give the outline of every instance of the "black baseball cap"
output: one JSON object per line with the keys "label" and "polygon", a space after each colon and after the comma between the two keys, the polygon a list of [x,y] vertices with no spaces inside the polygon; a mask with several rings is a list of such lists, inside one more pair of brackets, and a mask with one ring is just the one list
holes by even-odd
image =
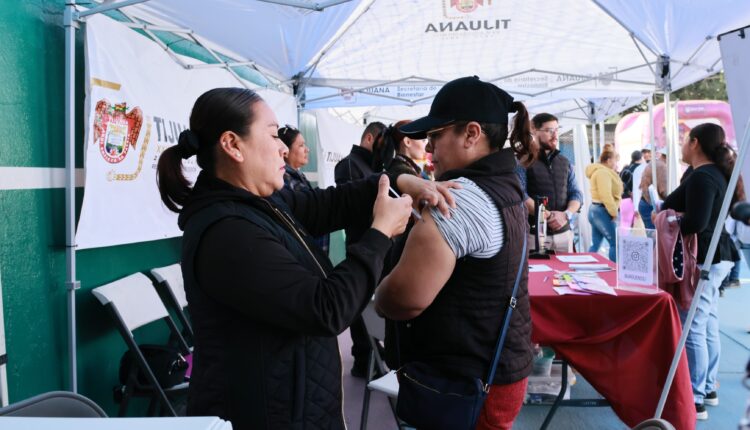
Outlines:
{"label": "black baseball cap", "polygon": [[495,85],[490,83],[481,81],[477,76],[470,76],[456,79],[445,84],[434,97],[429,114],[399,128],[399,130],[410,138],[419,139],[425,138],[427,131],[445,126],[457,121],[476,121],[481,123],[508,124],[508,114],[517,111],[513,106],[514,100],[512,96]]}

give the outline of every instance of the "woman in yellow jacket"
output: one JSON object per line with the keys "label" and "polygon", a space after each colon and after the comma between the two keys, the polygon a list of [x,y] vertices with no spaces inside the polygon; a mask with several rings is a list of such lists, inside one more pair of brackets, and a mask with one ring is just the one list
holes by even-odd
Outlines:
{"label": "woman in yellow jacket", "polygon": [[617,154],[612,151],[605,151],[601,154],[599,162],[589,165],[586,170],[586,175],[590,182],[591,188],[592,204],[588,213],[588,219],[592,227],[592,245],[588,252],[598,252],[602,239],[606,238],[609,244],[609,259],[616,262],[616,220],[623,190],[623,184],[619,176],[614,169],[617,162]]}

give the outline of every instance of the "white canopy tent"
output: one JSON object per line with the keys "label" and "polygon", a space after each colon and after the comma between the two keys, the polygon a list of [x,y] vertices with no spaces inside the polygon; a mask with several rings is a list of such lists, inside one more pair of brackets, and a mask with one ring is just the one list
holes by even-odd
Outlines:
{"label": "white canopy tent", "polygon": [[668,93],[721,70],[721,57],[715,36],[750,22],[750,4],[745,0],[509,0],[482,0],[332,0],[321,3],[305,0],[110,0],[90,10],[78,10],[74,0],[67,0],[65,14],[66,40],[66,233],[69,301],[69,343],[71,390],[76,391],[75,328],[75,220],[74,179],[75,153],[75,29],[85,24],[86,16],[117,9],[179,63],[172,49],[157,36],[157,32],[170,32],[206,48],[216,62],[203,65],[182,65],[186,68],[222,67],[235,74],[238,68],[247,67],[263,76],[266,84],[294,92],[302,109],[334,107],[392,105],[410,106],[428,103],[443,83],[457,77],[476,74],[501,86],[533,107],[569,99],[571,116],[577,108],[590,123],[600,121],[613,108],[633,103],[654,92]]}
{"label": "white canopy tent", "polygon": [[[674,0],[654,2],[647,0],[505,0],[497,3],[490,0],[356,0],[317,12],[321,5],[303,0],[266,0],[272,3],[237,0],[214,0],[209,10],[201,0],[137,0],[140,4],[128,9],[144,23],[183,27],[201,35],[205,44],[221,47],[236,59],[249,60],[275,85],[291,85],[302,109],[313,109],[325,107],[415,105],[428,103],[446,80],[473,74],[497,84],[530,105],[557,104],[559,116],[585,120],[595,128],[607,115],[597,112],[602,105],[612,115],[616,106],[630,107],[627,100],[640,100],[655,92],[663,93],[667,102],[666,122],[671,145],[666,152],[676,178],[679,159],[672,124],[676,124],[669,101],[670,92],[722,70],[717,35],[750,22],[750,4],[743,0]],[[594,136],[594,151],[603,144],[603,125]],[[310,9],[283,6],[307,5]],[[591,104],[598,108],[592,115]]]}

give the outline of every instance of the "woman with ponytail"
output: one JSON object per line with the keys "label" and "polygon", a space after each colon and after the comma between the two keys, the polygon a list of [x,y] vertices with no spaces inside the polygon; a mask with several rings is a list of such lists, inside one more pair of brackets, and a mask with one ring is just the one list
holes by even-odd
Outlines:
{"label": "woman with ponytail", "polygon": [[389,126],[385,130],[378,138],[373,146],[374,158],[379,165],[375,167],[384,170],[392,174],[409,174],[429,179],[429,176],[423,171],[426,161],[426,139],[415,139],[408,137],[399,130],[399,128],[411,122],[411,120],[401,120]]}
{"label": "woman with ponytail", "polygon": [[[198,97],[190,117],[190,128],[181,134],[177,145],[166,150],[159,159],[157,177],[162,200],[169,209],[179,213],[178,224],[183,231],[182,271],[195,334],[195,348],[187,411],[189,415],[215,415],[231,421],[234,429],[345,428],[342,412],[341,365],[336,336],[348,327],[370,300],[393,236],[403,232],[411,212],[412,197],[389,198],[389,184],[417,199],[426,199],[448,213],[447,188],[408,175],[392,178],[376,176],[334,188],[298,191],[283,189],[284,157],[290,149],[279,139],[277,119],[270,108],[254,91],[238,88],[217,88]],[[310,238],[359,224],[370,225],[360,242],[348,247],[347,259],[334,268]],[[195,156],[202,170],[193,187],[182,173],[182,160]]]}
{"label": "woman with ponytail", "polygon": [[[501,325],[501,317],[506,311],[519,268],[525,258],[524,243],[528,233],[527,213],[523,201],[523,192],[516,172],[517,158],[526,159],[532,153],[528,114],[524,106],[498,87],[472,76],[450,81],[436,94],[428,116],[400,127],[400,132],[413,139],[427,138],[437,180],[458,182],[463,188],[452,191],[456,204],[449,217],[429,209],[422,210],[423,222],[416,222],[405,239],[394,248],[394,257],[398,262],[376,290],[375,303],[378,310],[392,320],[409,320],[397,325],[398,349],[387,339],[387,349],[400,351],[392,367],[411,362],[420,362],[449,373],[486,380]],[[517,303],[494,379],[487,382],[492,386],[477,424],[476,429],[510,429],[521,407],[532,362],[531,327],[527,279],[527,266],[524,262],[516,297]],[[509,134],[509,116],[515,112],[513,127]]]}
{"label": "woman with ponytail", "polygon": [[[672,209],[681,214],[680,229],[683,234],[698,234],[698,250],[697,261],[701,266],[705,262],[711,238],[716,228],[722,229],[719,244],[709,272],[709,280],[705,284],[687,339],[686,348],[697,415],[698,419],[707,419],[709,415],[704,405],[718,405],[717,383],[720,349],[718,310],[719,286],[731,269],[732,265],[739,257],[730,237],[723,227],[724,222],[718,218],[734,163],[730,148],[725,141],[725,131],[717,124],[705,123],[694,127],[685,138],[681,147],[683,160],[693,171],[684,177],[680,186],[665,199],[662,209]],[[680,309],[683,322],[687,315],[688,309]],[[743,188],[738,187],[733,197],[734,202]]]}

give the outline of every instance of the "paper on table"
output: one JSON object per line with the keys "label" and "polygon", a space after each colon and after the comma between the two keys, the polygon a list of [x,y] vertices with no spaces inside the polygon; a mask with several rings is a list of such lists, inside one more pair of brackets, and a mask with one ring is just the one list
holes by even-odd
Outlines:
{"label": "paper on table", "polygon": [[547,265],[543,264],[530,264],[529,267],[529,273],[548,272],[554,271],[553,270],[553,269]]}
{"label": "paper on table", "polygon": [[593,273],[589,274],[590,273],[574,273],[570,275],[576,282],[581,283],[602,286],[606,286],[608,285],[605,280],[597,276]]}
{"label": "paper on table", "polygon": [[574,273],[569,275],[568,275],[573,281],[568,283],[568,284],[571,289],[578,291],[582,291],[599,294],[617,295],[616,291],[606,283],[606,281],[595,274],[584,274]]}
{"label": "paper on table", "polygon": [[584,291],[578,291],[570,288],[568,287],[562,286],[560,287],[553,287],[553,291],[554,290],[560,295],[591,295],[591,293]]}
{"label": "paper on table", "polygon": [[586,254],[580,255],[561,255],[555,257],[560,261],[566,263],[580,263],[597,262],[598,260],[594,257],[590,255]]}
{"label": "paper on table", "polygon": [[613,288],[608,285],[601,285],[590,283],[578,283],[578,286],[585,291],[600,294],[605,294],[610,295],[617,296],[616,292]]}
{"label": "paper on table", "polygon": [[579,271],[606,271],[613,270],[609,265],[602,263],[585,263],[583,264],[570,264],[569,266],[572,270]]}

